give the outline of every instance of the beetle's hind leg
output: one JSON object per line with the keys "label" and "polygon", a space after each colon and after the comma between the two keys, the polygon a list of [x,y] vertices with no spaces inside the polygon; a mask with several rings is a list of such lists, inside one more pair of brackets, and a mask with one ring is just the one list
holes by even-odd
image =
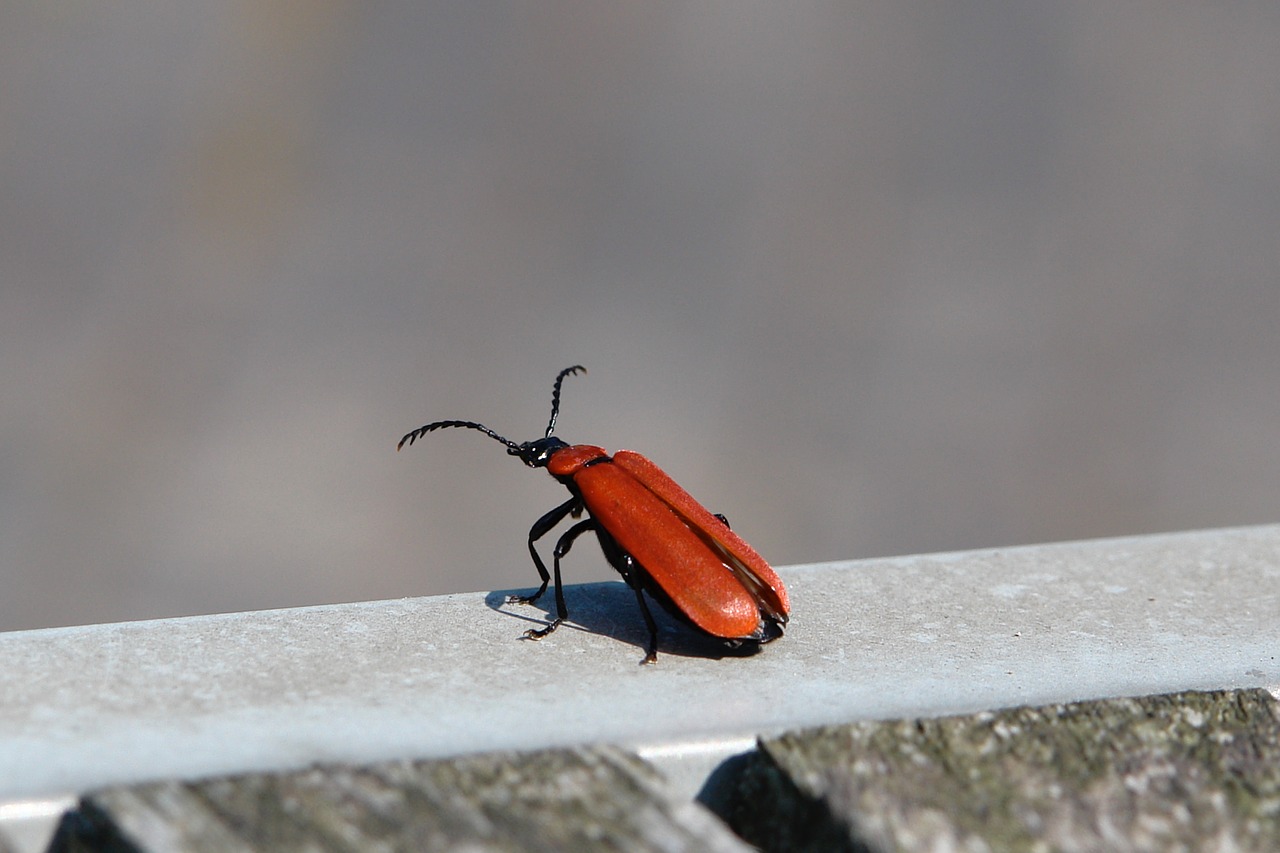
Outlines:
{"label": "beetle's hind leg", "polygon": [[[649,633],[649,641],[645,658],[641,661],[641,665],[654,664],[657,660],[657,626],[642,592],[640,585],[636,584],[633,588],[644,620]],[[634,559],[628,555],[623,556],[634,566]]]}
{"label": "beetle's hind leg", "polygon": [[[530,595],[509,595],[506,600],[509,603],[531,604],[537,601],[545,593],[551,577],[535,546],[535,542],[547,533],[570,513],[576,517],[582,513],[582,503],[576,496],[556,507],[538,519],[530,529],[528,537],[528,549],[542,582],[537,591]],[[561,597],[559,591],[559,583],[557,579],[557,595]],[[563,606],[561,606],[561,616],[563,617]]]}
{"label": "beetle's hind leg", "polygon": [[598,538],[607,560],[619,573],[627,584],[634,592],[649,635],[645,658],[641,661],[642,665],[657,663],[657,626],[643,594],[641,579],[643,570],[639,563],[619,546],[615,540],[601,529],[598,529]]}
{"label": "beetle's hind leg", "polygon": [[[589,530],[598,529],[594,519],[588,518],[573,525],[558,540],[553,552],[554,591],[557,609],[557,616],[541,629],[531,629],[525,632],[524,636],[529,639],[537,640],[547,636],[569,617],[563,591],[560,568],[561,558],[567,554],[578,537]],[[538,594],[545,590],[546,580]]]}

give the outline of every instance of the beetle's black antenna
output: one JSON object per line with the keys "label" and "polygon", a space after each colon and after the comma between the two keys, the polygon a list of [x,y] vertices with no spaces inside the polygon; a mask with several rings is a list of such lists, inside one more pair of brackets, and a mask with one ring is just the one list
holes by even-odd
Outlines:
{"label": "beetle's black antenna", "polygon": [[427,424],[405,435],[397,445],[397,452],[407,443],[411,445],[419,438],[432,431],[445,428],[462,428],[478,430],[507,446],[512,451],[519,452],[520,445],[504,437],[487,427],[479,423],[453,420],[447,420]]}
{"label": "beetle's black antenna", "polygon": [[551,415],[543,438],[552,436],[559,410],[561,386],[566,376],[587,372],[585,366],[575,365],[562,370],[556,377],[553,391]]}
{"label": "beetle's black antenna", "polygon": [[[397,446],[397,451],[407,444],[411,445],[418,439],[423,437],[426,433],[443,428],[461,428],[477,430],[504,444],[514,455],[520,455],[524,447],[534,444],[520,445],[479,423],[455,420],[447,420],[427,424],[403,436]],[[580,365],[574,365],[559,372],[554,383],[551,415],[543,438],[551,438],[558,415],[562,383],[567,376],[586,372],[586,368]]]}

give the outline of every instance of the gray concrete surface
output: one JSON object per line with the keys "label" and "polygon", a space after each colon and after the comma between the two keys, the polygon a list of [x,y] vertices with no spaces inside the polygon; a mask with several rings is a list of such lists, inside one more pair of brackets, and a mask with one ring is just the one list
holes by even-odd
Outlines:
{"label": "gray concrete surface", "polygon": [[617,582],[569,588],[572,622],[539,643],[518,638],[544,616],[538,608],[502,605],[502,594],[469,594],[0,634],[0,815],[18,819],[61,808],[68,794],[112,783],[308,765],[312,762],[361,762],[605,741],[637,748],[691,795],[717,762],[750,747],[753,735],[820,723],[947,714],[1018,705],[1196,689],[1280,685],[1280,525],[783,568],[795,611],[786,636],[752,657],[711,657],[682,630],[664,622],[659,663],[642,668],[644,631],[629,590]]}

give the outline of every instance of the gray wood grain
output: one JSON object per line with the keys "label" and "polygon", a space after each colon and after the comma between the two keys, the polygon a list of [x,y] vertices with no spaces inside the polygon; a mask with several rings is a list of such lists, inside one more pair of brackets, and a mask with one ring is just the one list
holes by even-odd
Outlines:
{"label": "gray wood grain", "polygon": [[58,851],[315,851],[553,851],[576,850],[663,851],[743,851],[748,849],[703,807],[670,798],[658,773],[638,758],[610,747],[519,753],[496,753],[445,761],[402,762],[363,767],[329,766],[291,773],[246,775],[191,782],[166,782],[108,789],[85,796],[78,810],[65,820],[51,849]]}
{"label": "gray wood grain", "polygon": [[973,851],[1280,851],[1280,721],[1275,700],[1264,690],[1178,694],[1033,707],[949,718],[862,723],[797,732],[762,741],[762,753],[744,773],[728,801],[729,821],[744,837],[768,850]]}

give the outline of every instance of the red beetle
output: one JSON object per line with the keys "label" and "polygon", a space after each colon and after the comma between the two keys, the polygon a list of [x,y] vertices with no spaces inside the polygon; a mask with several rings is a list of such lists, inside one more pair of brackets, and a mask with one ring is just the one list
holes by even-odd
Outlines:
{"label": "red beetle", "polygon": [[634,591],[650,636],[644,663],[656,662],[657,628],[643,595],[645,591],[676,617],[701,632],[734,647],[747,643],[766,643],[781,636],[789,614],[788,596],[780,579],[766,561],[729,527],[724,517],[710,513],[656,465],[638,453],[623,450],[610,457],[602,447],[568,444],[553,435],[564,377],[586,371],[579,364],[561,371],[555,379],[550,419],[543,438],[518,444],[479,423],[453,420],[429,423],[403,436],[397,450],[432,431],[445,428],[475,429],[506,445],[510,455],[517,456],[529,467],[544,468],[570,491],[572,497],[537,520],[528,533],[528,548],[542,582],[537,591],[527,596],[509,596],[508,602],[534,603],[545,593],[551,577],[534,544],[567,516],[580,517],[585,510],[589,517],[572,525],[560,537],[553,551],[557,616],[542,629],[531,629],[524,635],[532,640],[547,636],[569,617],[561,583],[560,562],[580,535],[593,530],[608,561]]}

